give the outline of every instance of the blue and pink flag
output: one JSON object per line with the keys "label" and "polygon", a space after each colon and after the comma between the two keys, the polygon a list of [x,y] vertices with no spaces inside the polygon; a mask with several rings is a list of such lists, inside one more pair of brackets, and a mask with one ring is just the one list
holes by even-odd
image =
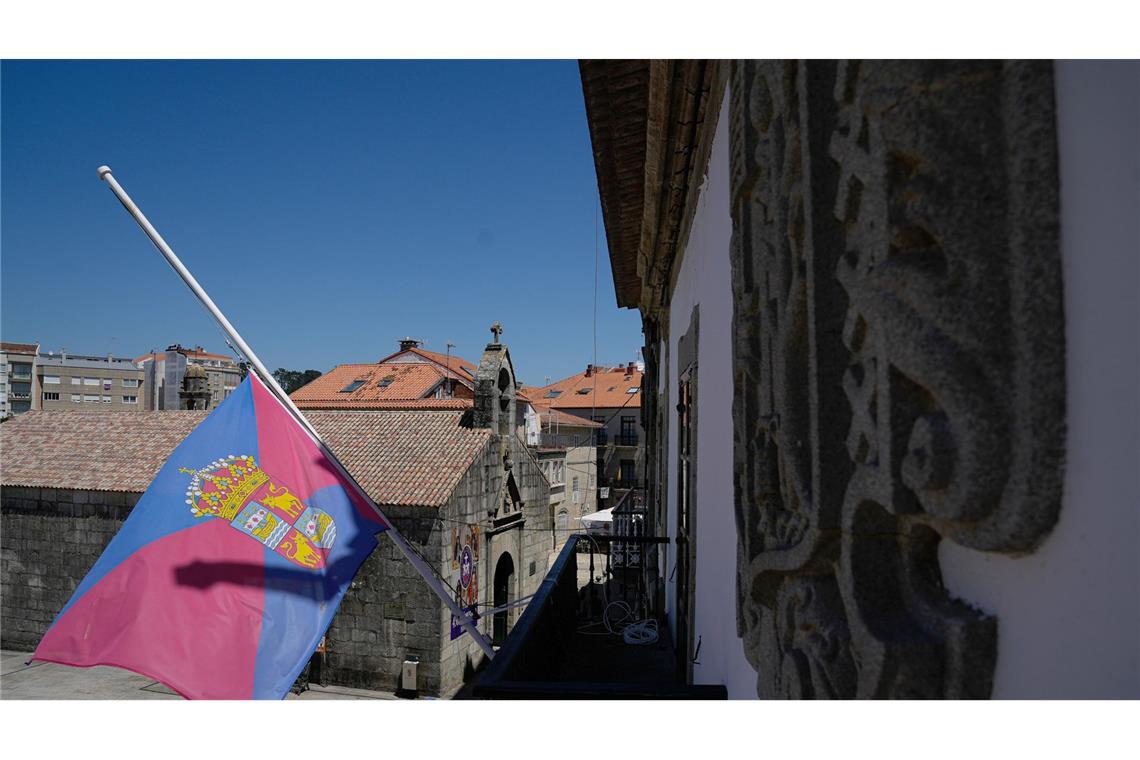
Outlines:
{"label": "blue and pink flag", "polygon": [[185,697],[215,699],[284,698],[319,643],[355,573],[376,545],[375,535],[388,526],[349,485],[292,416],[252,374],[175,449],[114,538],[40,641],[32,659],[78,666],[110,665],[128,669],[161,681]]}

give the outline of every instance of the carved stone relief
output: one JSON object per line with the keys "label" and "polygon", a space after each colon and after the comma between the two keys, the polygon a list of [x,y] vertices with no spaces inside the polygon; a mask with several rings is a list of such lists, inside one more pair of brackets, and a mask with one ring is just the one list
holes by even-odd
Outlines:
{"label": "carved stone relief", "polygon": [[1031,553],[1055,525],[1060,503],[1064,432],[1064,355],[1052,70],[1050,63],[846,62],[738,62],[732,67],[730,113],[735,388],[733,405],[738,545],[738,628],[763,697],[986,697],[991,692],[998,621],[950,597],[942,587],[937,544],[946,539],[981,551]]}

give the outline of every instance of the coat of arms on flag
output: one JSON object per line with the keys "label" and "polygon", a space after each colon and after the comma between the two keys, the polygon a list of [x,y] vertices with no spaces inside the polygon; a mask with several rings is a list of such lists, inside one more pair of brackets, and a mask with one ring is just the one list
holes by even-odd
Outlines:
{"label": "coat of arms on flag", "polygon": [[327,513],[307,505],[284,485],[276,481],[261,469],[251,455],[231,456],[216,460],[199,470],[180,468],[180,472],[193,475],[186,494],[191,513],[196,517],[215,517],[228,521],[231,525],[301,567],[317,568],[325,566],[325,558],[335,539],[335,522]]}
{"label": "coat of arms on flag", "polygon": [[354,574],[376,545],[376,533],[387,528],[380,515],[357,494],[290,413],[253,374],[176,448],[116,535],[49,628],[32,658],[78,666],[113,665],[147,675],[192,698],[283,698],[322,638]]}

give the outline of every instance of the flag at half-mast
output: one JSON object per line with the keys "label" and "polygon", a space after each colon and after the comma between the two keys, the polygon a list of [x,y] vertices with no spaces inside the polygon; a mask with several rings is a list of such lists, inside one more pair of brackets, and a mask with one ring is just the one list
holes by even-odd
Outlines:
{"label": "flag at half-mast", "polygon": [[175,449],[114,538],[40,641],[32,659],[79,666],[109,665],[125,668],[156,679],[188,698],[240,699],[284,697],[316,648],[355,573],[376,545],[375,535],[388,526],[354,490],[276,397],[252,374]]}

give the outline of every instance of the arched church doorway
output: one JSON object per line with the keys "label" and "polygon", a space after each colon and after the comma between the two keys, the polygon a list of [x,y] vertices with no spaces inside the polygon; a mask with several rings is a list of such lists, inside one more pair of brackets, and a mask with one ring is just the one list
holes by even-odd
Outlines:
{"label": "arched church doorway", "polygon": [[[493,588],[493,607],[497,609],[508,604],[513,598],[514,577],[515,569],[513,559],[509,553],[503,553],[500,557],[495,568]],[[508,628],[509,610],[502,610],[494,614],[492,643],[497,646],[504,645],[507,636]]]}

